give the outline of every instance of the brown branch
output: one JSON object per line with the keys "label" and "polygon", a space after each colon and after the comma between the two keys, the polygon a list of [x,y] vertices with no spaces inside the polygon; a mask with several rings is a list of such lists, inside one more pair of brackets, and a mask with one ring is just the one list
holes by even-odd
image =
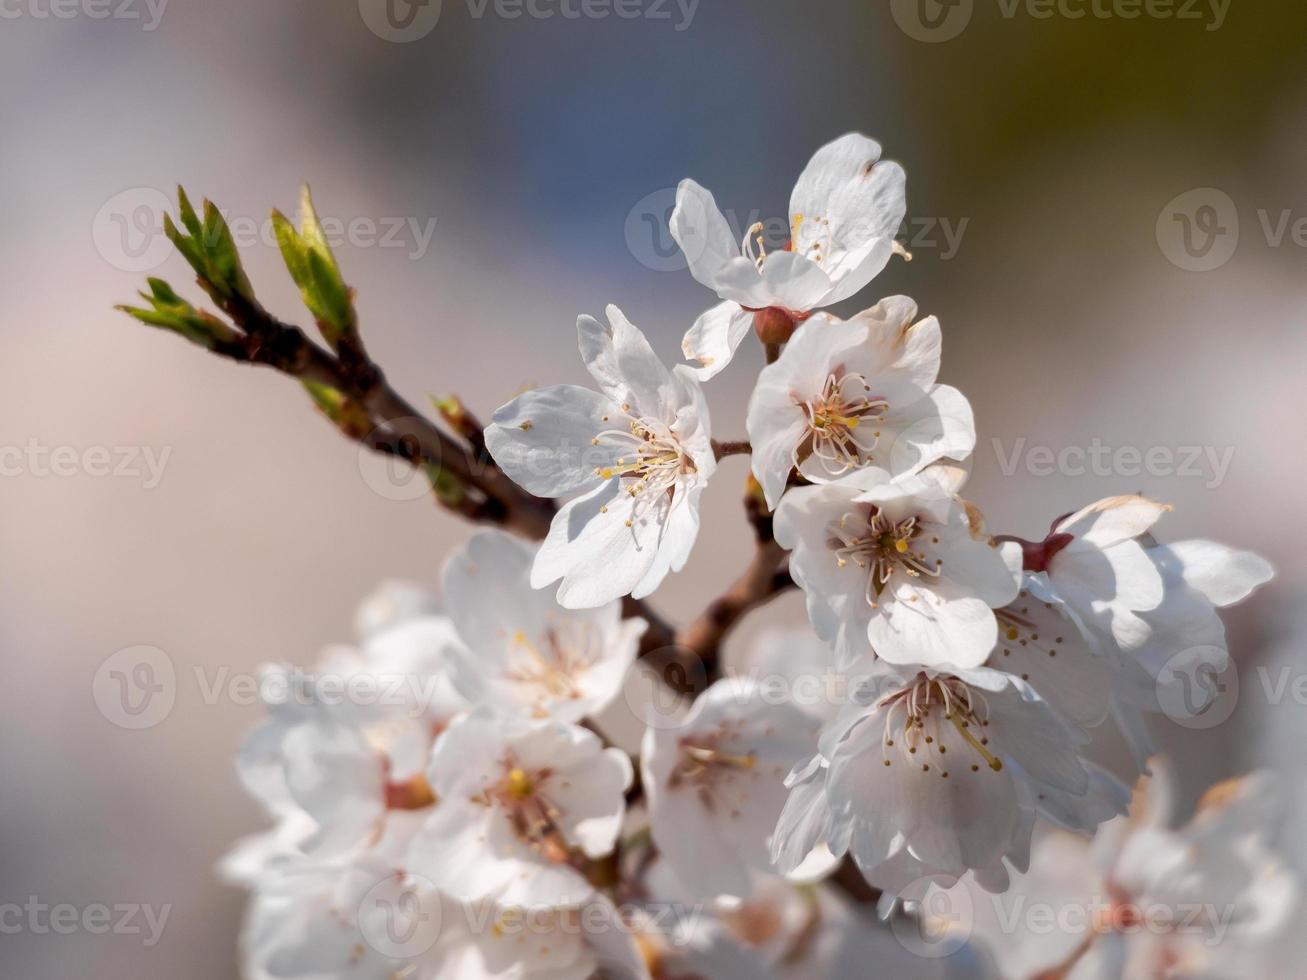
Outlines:
{"label": "brown branch", "polygon": [[238,338],[215,345],[213,352],[237,361],[265,365],[303,381],[314,382],[332,387],[358,404],[377,425],[385,426],[388,435],[413,441],[418,455],[409,461],[432,466],[445,471],[477,498],[470,509],[459,511],[480,521],[495,523],[536,540],[546,535],[554,510],[552,502],[536,498],[514,484],[496,465],[437,427],[388,384],[380,367],[370,358],[357,334],[343,337],[337,357],[317,345],[300,328],[280,321],[257,304],[236,297],[222,302],[223,310],[244,333]]}
{"label": "brown branch", "polygon": [[[462,442],[441,430],[388,384],[380,367],[370,358],[356,333],[343,337],[337,357],[318,345],[298,327],[281,321],[258,304],[237,297],[220,300],[220,307],[243,333],[228,340],[217,340],[210,349],[216,354],[236,362],[266,366],[304,382],[323,384],[340,392],[359,406],[376,428],[368,433],[338,426],[349,437],[373,452],[402,458],[416,466],[429,465],[448,473],[468,493],[455,500],[446,495],[438,498],[443,506],[473,522],[494,524],[533,540],[544,539],[556,510],[553,501],[536,497],[512,482],[486,453],[478,421],[458,403],[458,417],[442,412],[461,437]],[[675,637],[672,627],[648,604],[628,597],[623,601],[623,615],[643,618],[650,624],[641,642],[642,653],[670,645]]]}
{"label": "brown branch", "polygon": [[675,635],[675,645],[692,653],[697,657],[710,681],[720,671],[720,648],[727,635],[748,612],[781,594],[794,584],[787,570],[782,567],[786,552],[772,540],[761,545],[741,576],[721,595],[710,603],[697,619]]}
{"label": "brown branch", "polygon": [[712,440],[712,445],[716,459],[720,460],[728,456],[749,454],[752,450],[749,441],[745,440],[724,441]]}

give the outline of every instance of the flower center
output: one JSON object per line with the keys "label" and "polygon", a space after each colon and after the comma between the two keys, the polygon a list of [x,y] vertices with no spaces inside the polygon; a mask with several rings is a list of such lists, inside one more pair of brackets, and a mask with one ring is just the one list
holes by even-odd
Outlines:
{"label": "flower center", "polygon": [[682,475],[695,469],[693,462],[684,451],[679,441],[665,424],[649,418],[631,418],[628,428],[604,430],[591,441],[596,446],[605,438],[613,440],[624,446],[624,454],[616,460],[612,467],[596,467],[595,474],[605,479],[620,477],[623,481],[623,488],[632,497],[669,491]]}
{"label": "flower center", "polygon": [[[857,373],[837,374],[832,372],[826,379],[822,392],[815,400],[800,403],[807,417],[813,455],[828,475],[838,476],[871,462],[881,433],[876,427],[888,411],[889,405],[885,399],[869,395],[870,389],[864,375]],[[797,468],[798,461],[796,447],[794,462]]]}
{"label": "flower center", "polygon": [[916,515],[896,522],[874,505],[865,518],[855,513],[845,513],[838,522],[830,526],[828,543],[840,568],[851,562],[868,571],[866,602],[875,609],[880,594],[896,570],[911,578],[940,575],[941,559],[930,560],[924,551],[914,548],[913,543],[921,532]]}
{"label": "flower center", "polygon": [[722,745],[733,733],[731,726],[724,726],[713,733],[683,738],[679,743],[680,756],[669,782],[674,787],[687,784],[693,787],[706,807],[713,809],[719,805],[732,806],[719,793],[740,776],[753,773],[757,765],[757,756],[751,752],[731,752]]}
{"label": "flower center", "polygon": [[539,646],[520,630],[513,636],[514,656],[505,675],[512,681],[537,689],[540,699],[577,699],[583,695],[580,677],[597,662],[600,652],[595,631],[587,624],[570,624],[576,627],[568,630],[561,625],[547,628],[541,637]]}
{"label": "flower center", "polygon": [[[892,765],[889,750],[898,745],[900,757],[911,764],[924,757],[928,758],[933,747],[941,758],[936,765],[943,777],[948,778],[946,747],[941,736],[945,724],[950,725],[967,745],[994,772],[1002,771],[1004,763],[987,748],[989,741],[983,731],[988,725],[988,706],[983,697],[958,678],[950,676],[930,676],[920,672],[911,684],[882,698],[877,705],[885,710],[884,765]],[[930,762],[921,762],[923,771],[930,771]],[[979,771],[979,763],[971,763],[971,771]],[[904,716],[901,727],[897,723],[901,711]]]}
{"label": "flower center", "polygon": [[560,813],[543,794],[542,790],[552,775],[550,769],[530,770],[524,769],[510,756],[501,761],[504,772],[502,778],[482,795],[475,798],[479,802],[502,810],[515,834],[548,860],[560,863],[570,860],[570,850],[558,824]]}

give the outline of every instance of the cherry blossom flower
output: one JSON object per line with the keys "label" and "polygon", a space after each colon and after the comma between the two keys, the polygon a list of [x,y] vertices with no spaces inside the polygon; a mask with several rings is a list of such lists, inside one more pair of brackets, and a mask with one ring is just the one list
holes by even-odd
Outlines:
{"label": "cherry blossom flower", "polygon": [[861,134],[849,133],[819,149],[799,177],[788,205],[790,241],[786,249],[766,252],[758,223],[749,228],[739,244],[710,192],[688,178],[681,182],[669,229],[688,260],[691,275],[725,301],[703,314],[683,339],[684,356],[699,363],[698,377],[706,381],[728,364],[757,314],[783,327],[777,341],[810,313],[856,294],[883,270],[896,248],[894,238],[906,215],[905,173],[897,163],[881,161],[881,145]]}
{"label": "cherry blossom flower", "polygon": [[[974,934],[989,945],[1005,976],[1063,976],[1077,980],[1114,977],[1133,979],[1268,976],[1264,956],[1296,907],[1298,886],[1268,847],[1278,807],[1273,778],[1264,772],[1215,787],[1205,795],[1194,818],[1184,827],[1173,829],[1169,770],[1158,765],[1155,777],[1141,786],[1130,815],[1106,823],[1093,841],[1056,831],[1042,835],[1035,846],[1029,871],[1017,876],[1008,895],[980,895],[966,882],[926,906],[969,909]],[[1060,928],[1048,929],[1040,923],[1052,918]]]}
{"label": "cherry blossom flower", "polygon": [[601,392],[566,385],[528,391],[496,412],[485,436],[490,452],[508,475],[532,493],[550,498],[583,491],[560,509],[537,556],[530,580],[539,589],[561,578],[557,601],[567,608],[598,607],[624,595],[647,596],[672,572],[683,568],[699,530],[699,497],[715,467],[707,406],[696,380],[684,365],[669,371],[656,357],[644,336],[615,306],[608,307],[609,328],[586,316],[578,320],[581,354]]}
{"label": "cherry blossom flower", "polygon": [[574,723],[603,709],[619,693],[626,672],[635,658],[639,640],[647,625],[643,619],[622,620],[619,601],[583,611],[561,608],[551,595],[531,588],[530,579],[534,548],[501,532],[487,531],[474,536],[464,550],[450,559],[444,571],[444,592],[456,630],[466,647],[454,660],[453,680],[459,691],[473,704],[491,704],[504,711]]}
{"label": "cherry blossom flower", "polygon": [[[1274,576],[1272,567],[1259,556],[1202,539],[1159,545],[1150,533],[1153,525],[1170,508],[1137,495],[1103,499],[1056,523],[1043,542],[1019,542],[1024,552],[1024,590],[1031,601],[1021,600],[999,613],[1006,640],[1003,657],[1030,667],[1036,661],[1051,669],[1052,661],[1028,656],[1036,634],[1077,643],[1076,633],[1101,658],[1096,662],[1075,655],[1063,659],[1041,682],[1057,705],[1070,704],[1049,686],[1060,681],[1077,688],[1080,707],[1105,707],[1133,750],[1137,772],[1143,772],[1154,747],[1142,713],[1163,711],[1184,721],[1205,711],[1216,693],[1215,685],[1196,683],[1206,676],[1217,677],[1229,664],[1224,628],[1216,609],[1241,601]],[[1065,673],[1073,664],[1084,668],[1075,679]],[[1112,695],[1103,701],[1104,670]]]}
{"label": "cherry blossom flower", "polygon": [[468,707],[444,679],[461,647],[449,621],[439,616],[420,615],[398,620],[368,637],[362,650],[340,647],[329,650],[310,675],[281,664],[265,667],[260,684],[271,718],[249,734],[240,752],[239,770],[243,783],[279,823],[267,838],[246,843],[269,858],[293,852],[324,859],[371,846],[389,809],[418,808],[433,802],[423,771],[437,731]]}
{"label": "cherry blossom flower", "polygon": [[1018,573],[985,533],[977,510],[929,481],[914,477],[893,479],[879,467],[867,467],[831,484],[795,488],[784,496],[775,514],[775,540],[792,552],[790,566],[793,578],[805,590],[809,617],[818,635],[834,647],[840,667],[871,651],[892,663],[976,667],[990,655],[998,636],[994,609],[1008,604],[1018,593]]}
{"label": "cherry blossom flower", "polygon": [[929,880],[954,881],[970,871],[985,889],[1006,888],[1009,867],[1023,867],[1036,810],[1063,817],[1081,830],[1111,816],[1123,803],[1112,780],[1086,766],[1079,754],[1088,737],[1059,717],[1023,682],[1009,674],[984,668],[943,672],[900,667],[869,661],[860,688],[837,722],[823,731],[820,754],[795,769],[788,780],[792,791],[772,840],[772,855],[783,872],[820,842],[837,854],[850,853],[871,884],[916,898]]}
{"label": "cherry blossom flower", "polygon": [[749,894],[753,872],[771,870],[767,841],[785,802],[785,776],[798,761],[814,752],[820,722],[785,702],[771,699],[762,686],[748,678],[728,678],[711,685],[694,703],[679,725],[650,727],[645,734],[640,758],[654,841],[668,865],[690,891],[700,896]]}
{"label": "cherry blossom flower", "polygon": [[528,980],[588,980],[601,969],[630,980],[649,977],[631,931],[622,925],[617,911],[608,900],[598,896],[576,909],[522,910],[489,902],[462,903],[442,893],[421,877],[392,867],[393,846],[342,865],[325,865],[261,883],[250,906],[242,939],[243,974],[253,980],[397,980]]}
{"label": "cherry blossom flower", "polygon": [[509,906],[531,908],[575,905],[587,900],[594,891],[577,864],[608,854],[614,845],[625,810],[624,793],[634,776],[629,758],[618,749],[605,749],[597,736],[584,729],[551,721],[535,721],[499,715],[484,706],[454,722],[436,741],[427,777],[438,801],[410,851],[409,869],[431,880],[439,889],[460,900],[473,901],[489,898]]}
{"label": "cherry blossom flower", "polygon": [[976,444],[971,406],[958,390],[935,383],[939,369],[941,340],[939,323],[933,316],[916,323],[917,305],[909,298],[896,295],[844,322],[818,313],[798,328],[776,362],[763,368],[749,404],[747,425],[752,447],[752,466],[770,507],[774,509],[794,468],[811,482],[829,482],[862,467],[874,464],[894,475],[916,472],[941,457],[965,458]]}
{"label": "cherry blossom flower", "polygon": [[1052,591],[1062,601],[1064,609],[1081,623],[1084,630],[1093,630],[1126,648],[1136,646],[1148,635],[1148,627],[1138,614],[1158,607],[1165,592],[1160,574],[1139,540],[1170,507],[1137,495],[1102,499],[1056,522],[1047,540],[1027,550],[1026,570],[1046,575]]}

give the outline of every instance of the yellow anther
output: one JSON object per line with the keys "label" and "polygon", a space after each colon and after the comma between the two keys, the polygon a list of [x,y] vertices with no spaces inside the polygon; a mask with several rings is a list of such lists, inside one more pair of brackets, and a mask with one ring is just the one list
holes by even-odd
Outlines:
{"label": "yellow anther", "polygon": [[533,783],[527,773],[520,768],[514,768],[507,773],[506,784],[506,789],[509,795],[519,800],[529,797],[534,791]]}

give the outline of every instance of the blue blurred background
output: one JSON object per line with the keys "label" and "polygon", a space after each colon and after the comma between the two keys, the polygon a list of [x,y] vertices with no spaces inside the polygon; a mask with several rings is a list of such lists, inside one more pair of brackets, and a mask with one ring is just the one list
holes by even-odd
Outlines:
{"label": "blue blurred background", "polygon": [[[1307,216],[1307,6],[1288,0],[1195,4],[1190,17],[1072,15],[1089,7],[1071,0],[1047,19],[1017,0],[934,3],[625,0],[621,5],[538,0],[531,12],[500,0],[395,5],[396,28],[379,0],[112,0],[0,0],[0,274],[5,357],[0,358],[0,446],[13,447],[0,488],[0,902],[170,904],[161,942],[128,935],[3,935],[0,977],[232,977],[243,896],[217,883],[212,865],[231,842],[265,822],[237,785],[232,756],[260,709],[208,691],[272,658],[308,664],[324,644],[350,640],[353,605],[385,577],[435,583],[444,553],[470,533],[356,453],[313,413],[299,389],[269,372],[234,367],[111,311],[153,274],[188,288],[190,277],[158,235],[160,203],[178,183],[215,201],[249,237],[246,265],[264,300],[287,318],[306,320],[262,225],[271,206],[292,210],[302,181],[346,232],[338,250],[373,352],[408,395],[456,392],[485,414],[529,383],[584,382],[575,346],[574,317],[617,302],[672,361],[684,330],[713,298],[685,273],[663,228],[676,182],[689,175],[711,188],[737,228],[784,214],[792,182],[816,146],[850,129],[876,136],[909,173],[909,264],[897,261],[843,312],[904,292],[945,325],[945,380],[972,398],[981,435],[969,491],[998,531],[1037,536],[1054,517],[1107,494],[1141,491],[1176,504],[1163,536],[1209,536],[1268,554],[1282,572],[1276,584],[1228,617],[1243,687],[1231,718],[1205,730],[1158,725],[1191,800],[1209,781],[1271,762],[1300,788],[1307,704],[1269,697],[1263,677],[1303,673],[1303,437],[1307,239],[1293,227]],[[659,595],[669,614],[684,615],[733,575],[750,535],[737,507],[745,462],[728,461],[707,496],[705,531],[689,567]],[[153,728],[125,731],[96,708],[95,677],[108,656],[139,643],[163,649],[176,670],[176,707]],[[1099,446],[1206,451],[1187,472],[1046,473],[1030,449]],[[84,462],[63,477],[27,454],[27,446],[167,451],[162,476],[99,476]],[[709,389],[717,434],[737,437],[761,354],[750,346]],[[803,616],[792,596],[741,632]]]}

